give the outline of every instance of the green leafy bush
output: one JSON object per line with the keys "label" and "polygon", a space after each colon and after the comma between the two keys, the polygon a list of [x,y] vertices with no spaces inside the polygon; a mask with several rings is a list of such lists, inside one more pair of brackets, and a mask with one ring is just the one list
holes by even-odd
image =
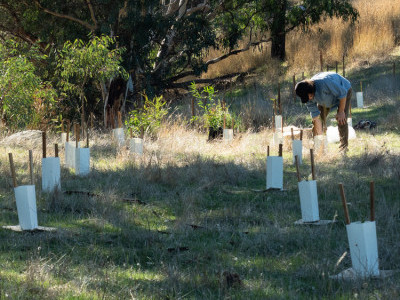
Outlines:
{"label": "green leafy bush", "polygon": [[205,128],[210,128],[210,127],[217,131],[217,129],[223,127],[224,119],[226,128],[232,128],[232,121],[235,117],[229,111],[229,106],[224,106],[218,98],[217,100],[215,94],[216,92],[213,86],[204,86],[201,92],[197,89],[196,83],[192,82],[190,88],[191,95],[196,98],[198,106],[202,109],[202,115],[200,120],[197,116],[192,118],[191,122],[201,121]]}
{"label": "green leafy bush", "polygon": [[34,128],[45,128],[50,121],[56,105],[57,95],[51,84],[43,81],[37,68],[36,64],[46,61],[47,56],[40,53],[36,46],[27,48],[13,40],[8,40],[0,44],[0,112],[1,118],[5,120],[8,127],[13,128],[23,128],[27,127]]}
{"label": "green leafy bush", "polygon": [[144,105],[142,109],[135,109],[129,112],[129,118],[125,122],[126,127],[132,131],[133,136],[140,136],[142,128],[147,133],[154,137],[160,127],[163,119],[167,113],[168,109],[166,105],[166,101],[163,100],[163,96],[155,96],[151,101],[146,94],[142,94],[145,100]]}

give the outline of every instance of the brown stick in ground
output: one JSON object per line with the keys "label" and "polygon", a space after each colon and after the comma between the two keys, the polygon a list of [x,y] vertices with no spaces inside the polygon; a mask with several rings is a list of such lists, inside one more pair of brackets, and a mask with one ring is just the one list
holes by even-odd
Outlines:
{"label": "brown stick in ground", "polygon": [[370,183],[370,221],[375,221],[375,202],[374,187],[374,183],[372,180]]}
{"label": "brown stick in ground", "polygon": [[339,185],[341,197],[344,211],[345,219],[347,225],[350,224],[350,220],[348,211],[347,204],[344,192],[343,184],[341,182]]}
{"label": "brown stick in ground", "polygon": [[298,159],[298,155],[296,155],[295,158],[296,170],[298,181],[299,183],[301,180],[301,178],[299,168]]}
{"label": "brown stick in ground", "polygon": [[13,182],[13,186],[14,188],[17,187],[17,183],[16,178],[15,169],[13,159],[12,153],[9,153],[9,158],[11,174]]}

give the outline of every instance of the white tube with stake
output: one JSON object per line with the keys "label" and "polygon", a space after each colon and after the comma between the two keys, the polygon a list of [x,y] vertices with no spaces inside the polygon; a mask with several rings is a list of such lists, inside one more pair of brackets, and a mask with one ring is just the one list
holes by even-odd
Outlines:
{"label": "white tube with stake", "polygon": [[299,171],[298,157],[296,155],[295,159],[298,181],[298,185],[300,200],[302,219],[303,222],[316,222],[320,220],[319,214],[318,201],[317,186],[315,178],[314,166],[313,151],[314,150],[310,149],[312,170],[312,180],[308,181],[302,180]]}
{"label": "white tube with stake", "polygon": [[[35,230],[38,226],[37,215],[36,200],[35,185],[28,185],[18,186],[17,184],[14,165],[13,160],[12,153],[9,153],[10,167],[13,180],[14,191],[15,195],[19,224],[22,230]],[[31,176],[31,183],[33,180]]]}
{"label": "white tube with stake", "polygon": [[276,189],[283,190],[283,165],[282,148],[282,144],[280,144],[279,147],[279,156],[267,156],[266,165],[266,189]]}
{"label": "white tube with stake", "polygon": [[341,196],[345,214],[347,232],[351,258],[352,263],[352,267],[357,277],[379,276],[380,274],[379,268],[378,253],[376,229],[374,209],[374,183],[370,182],[371,200],[371,220],[362,223],[360,222],[350,222],[345,195],[344,194],[343,184],[339,184]]}
{"label": "white tube with stake", "polygon": [[42,192],[52,192],[57,189],[60,190],[61,188],[61,183],[60,176],[61,172],[60,167],[60,160],[58,156],[58,148],[56,145],[56,157],[46,157],[46,132],[42,132],[43,153],[42,164]]}

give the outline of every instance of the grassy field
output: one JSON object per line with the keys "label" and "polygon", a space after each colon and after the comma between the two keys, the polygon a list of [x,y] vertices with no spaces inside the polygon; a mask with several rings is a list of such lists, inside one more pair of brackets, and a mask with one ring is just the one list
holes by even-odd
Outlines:
{"label": "grassy field", "polygon": [[[68,169],[62,169],[62,193],[50,194],[41,193],[40,165],[41,155],[40,140],[21,140],[15,143],[0,143],[0,225],[17,225],[18,220],[9,169],[7,153],[13,152],[19,184],[28,184],[28,149],[34,149],[35,175],[39,225],[59,228],[56,233],[19,233],[0,228],[0,299],[314,299],[395,299],[400,297],[400,273],[385,279],[362,279],[350,282],[338,281],[328,278],[351,266],[338,183],[344,183],[351,219],[363,221],[369,219],[369,182],[374,179],[376,187],[376,214],[380,269],[399,270],[400,187],[399,90],[393,87],[385,72],[377,67],[349,74],[355,87],[359,80],[364,80],[366,109],[353,109],[353,123],[365,118],[376,121],[379,127],[370,131],[358,131],[356,140],[350,141],[350,150],[346,158],[338,154],[338,144],[330,145],[326,155],[317,157],[316,162],[320,216],[324,219],[337,220],[336,224],[325,226],[297,226],[293,223],[301,217],[296,175],[288,145],[284,146],[284,192],[254,192],[265,187],[265,158],[272,131],[266,128],[237,134],[231,145],[221,141],[207,142],[205,134],[170,121],[164,125],[156,140],[145,139],[145,154],[141,157],[130,157],[125,149],[119,149],[110,142],[108,133],[92,133],[92,170],[89,176],[80,178]],[[268,90],[238,88],[231,91],[232,107],[250,103],[242,110],[250,115],[257,110],[261,122],[271,114],[270,103],[262,99]],[[304,107],[285,101],[286,120],[306,127],[310,122]],[[310,162],[308,149],[304,149],[304,164],[300,167],[304,178],[310,175]],[[48,145],[60,141],[54,135]]]}

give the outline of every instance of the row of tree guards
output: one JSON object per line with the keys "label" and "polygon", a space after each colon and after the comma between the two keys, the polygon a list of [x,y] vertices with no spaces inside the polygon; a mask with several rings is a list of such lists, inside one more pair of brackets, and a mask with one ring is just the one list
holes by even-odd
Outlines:
{"label": "row of tree guards", "polygon": [[[342,200],[351,258],[352,264],[352,268],[344,271],[338,275],[332,276],[335,278],[344,278],[350,274],[352,279],[374,276],[380,276],[378,257],[375,217],[375,212],[374,181],[370,182],[370,221],[362,222],[350,222],[346,199],[344,193],[343,184],[339,184],[340,193]],[[311,180],[302,180],[299,164],[301,156],[293,153],[296,170],[302,218],[294,223],[296,224],[306,224],[325,225],[336,221],[330,220],[320,220],[318,204],[318,198],[314,157],[314,149],[310,149]],[[279,144],[278,156],[270,156],[270,145],[267,146],[266,183],[267,190],[283,191],[283,160],[282,156],[283,148],[282,144]],[[292,131],[292,142],[296,141]]]}
{"label": "row of tree guards", "polygon": [[[352,265],[352,269],[355,273],[357,277],[379,276],[380,272],[379,270],[375,218],[375,211],[374,182],[370,182],[370,221],[364,222],[351,222],[348,211],[347,204],[344,192],[343,183],[339,185],[344,212]],[[311,180],[303,180],[300,171],[300,166],[302,159],[302,149],[298,152],[294,151],[296,141],[300,142],[300,150],[302,146],[303,131],[300,131],[300,139],[295,139],[293,128],[291,132],[293,155],[293,159],[296,169],[302,219],[294,223],[297,224],[314,224],[323,225],[335,221],[329,220],[320,220],[318,204],[318,198],[315,167],[314,156],[314,149],[310,149]],[[29,162],[30,184],[18,186],[12,153],[9,153],[10,168],[11,172],[17,205],[19,224],[22,230],[33,230],[38,228],[35,188],[33,177],[33,160],[32,150],[29,150]],[[281,142],[278,147],[278,156],[271,156],[269,144],[267,148],[266,171],[266,186],[267,190],[283,190],[283,146]],[[56,182],[54,169],[47,171],[45,167],[46,163],[53,160],[59,165],[57,167],[59,171],[60,166],[58,154],[58,144],[54,145],[55,157],[47,157],[47,147],[46,132],[42,132],[42,189],[44,192],[43,183],[46,177],[53,177],[47,181],[51,181],[53,190],[61,188],[60,181]],[[79,144],[75,143],[73,146],[76,150],[77,159],[79,160],[79,150],[84,150],[89,148],[79,148]],[[74,127],[77,134],[76,141],[79,141],[79,126],[77,123]],[[65,146],[66,152],[69,142],[65,142]]]}

